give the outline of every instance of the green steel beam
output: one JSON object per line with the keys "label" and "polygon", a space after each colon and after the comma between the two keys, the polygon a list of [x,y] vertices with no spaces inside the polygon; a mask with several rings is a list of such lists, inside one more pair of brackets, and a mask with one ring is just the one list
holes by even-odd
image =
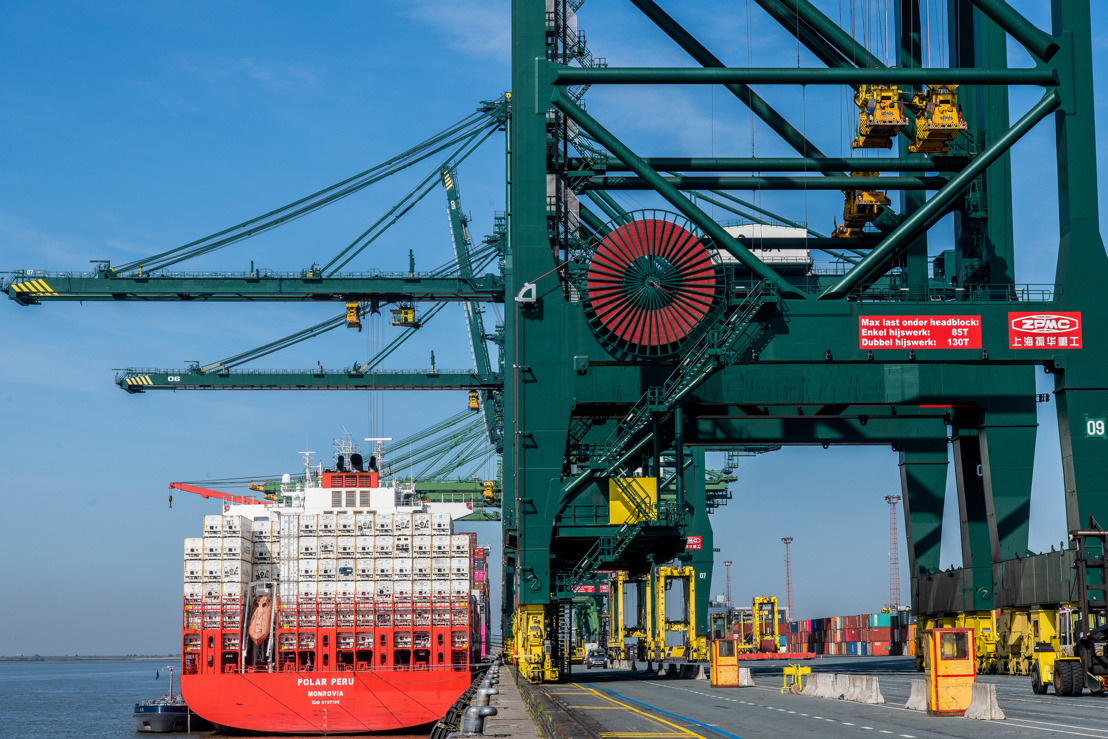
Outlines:
{"label": "green steel beam", "polygon": [[[817,147],[746,84],[729,84],[725,87],[764,122],[792,148],[803,156],[824,157],[822,151]],[[723,63],[652,0],[630,0],[634,5],[691,56],[697,63],[706,68],[724,68]]]}
{"label": "green steel beam", "polygon": [[856,66],[844,57],[842,53],[807,22],[798,18],[794,10],[789,9],[781,0],[756,0],[759,6],[791,34],[793,35],[824,64],[831,68]]}
{"label": "green steel beam", "polygon": [[774,271],[753,255],[704,212],[665,181],[663,177],[646,165],[633,152],[589,115],[560,90],[555,90],[552,96],[552,104],[572,119],[585,131],[627,165],[640,177],[648,181],[657,192],[713,239],[716,244],[724,248],[761,279],[774,286],[783,296],[798,298],[807,297],[786,282]]}
{"label": "green steel beam", "polygon": [[189,370],[143,369],[130,369],[122,371],[116,376],[116,383],[127,392],[140,393],[149,390],[359,390],[364,391],[387,390],[500,390],[503,384],[496,379],[482,378],[469,370],[408,371],[404,370],[365,372],[352,369],[339,371],[319,369],[314,370],[238,370],[201,374]]}
{"label": "green steel beam", "polygon": [[87,273],[52,272],[26,270],[12,274],[2,288],[9,298],[25,306],[48,301],[124,301],[272,302],[425,301],[463,301],[504,302],[504,283],[501,276],[489,274],[467,280],[455,277],[424,277],[419,274],[355,273],[329,277],[299,273],[260,273],[238,272],[173,273],[147,276],[105,277]]}
{"label": "green steel beam", "polygon": [[[943,177],[923,177],[901,176],[873,177],[866,176],[856,177],[830,175],[821,177],[779,176],[775,177],[753,176],[748,177],[732,176],[668,176],[661,179],[677,190],[781,190],[785,191],[806,190],[843,190],[852,189],[901,190],[940,190],[949,180]],[[613,175],[585,175],[585,189],[612,190],[646,190],[654,188],[654,184],[643,178],[636,178]]]}
{"label": "green steel beam", "polygon": [[1043,62],[1049,62],[1060,49],[1059,41],[1032,24],[1003,0],[969,0],[973,5],[990,18],[1021,44],[1033,55]]}
{"label": "green steel beam", "polygon": [[1056,71],[1045,67],[1022,69],[961,69],[939,68],[902,69],[748,68],[613,68],[582,68],[551,65],[553,83],[560,87],[584,84],[717,84],[739,83],[788,85],[939,84],[1018,85],[1053,87],[1060,85]]}
{"label": "green steel beam", "polygon": [[948,465],[948,449],[945,437],[912,441],[900,441],[900,463],[902,498],[910,576],[939,572]]}
{"label": "green steel beam", "polygon": [[903,221],[883,242],[837,283],[820,294],[820,299],[837,298],[845,295],[856,287],[872,281],[900,251],[920,233],[935,223],[960,194],[966,190],[974,179],[1033,127],[1062,103],[1058,91],[1051,90],[1011,128],[984,151],[964,170],[955,176],[925,204]]}
{"label": "green steel beam", "polygon": [[[657,171],[760,172],[784,171],[815,172],[882,171],[899,172],[935,172],[958,171],[963,165],[950,157],[933,159],[921,155],[908,157],[868,157],[864,158],[822,157],[641,157],[646,164]],[[630,170],[628,166],[614,157],[610,157],[600,164],[604,171]],[[589,170],[588,166],[581,160],[574,158],[570,160],[570,170]]]}

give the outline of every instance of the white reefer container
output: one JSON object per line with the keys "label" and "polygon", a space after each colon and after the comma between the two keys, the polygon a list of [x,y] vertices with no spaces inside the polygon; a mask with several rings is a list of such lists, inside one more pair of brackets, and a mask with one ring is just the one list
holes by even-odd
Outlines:
{"label": "white reefer container", "polygon": [[223,539],[217,536],[206,536],[203,540],[203,558],[214,559],[219,559],[222,557]]}
{"label": "white reefer container", "polygon": [[204,542],[203,538],[184,538],[184,557],[186,560],[195,559],[202,559],[204,551]]}
{"label": "white reefer container", "polygon": [[355,587],[356,597],[360,600],[370,599],[374,595],[375,589],[375,582],[371,580],[361,580],[355,583]]}
{"label": "white reefer container", "polygon": [[413,560],[413,577],[416,579],[430,580],[432,576],[432,561],[430,557],[415,557]]}
{"label": "white reefer container", "polygon": [[412,559],[409,557],[398,557],[394,559],[394,579],[399,580],[410,580],[412,576]]}
{"label": "white reefer container", "polygon": [[373,580],[375,576],[375,558],[357,558],[355,566],[355,576],[358,581]]}
{"label": "white reefer container", "polygon": [[258,518],[253,520],[251,525],[252,537],[255,543],[264,541],[268,541],[272,538],[273,530],[272,521],[268,518]]}
{"label": "white reefer container", "polygon": [[354,598],[357,592],[356,587],[356,583],[352,581],[340,580],[337,584],[336,593],[336,597],[344,599]]}
{"label": "white reefer container", "polygon": [[338,570],[337,568],[337,578],[341,581],[351,581],[355,580],[356,574],[356,562],[353,558],[337,559]]}
{"label": "white reefer container", "polygon": [[356,537],[352,536],[340,536],[337,539],[337,554],[340,558],[345,557],[355,557],[357,552],[356,545]]}
{"label": "white reefer container", "polygon": [[253,561],[254,545],[251,539],[240,537],[225,537],[223,540],[223,547],[222,558],[226,560],[239,559]]}
{"label": "white reefer container", "polygon": [[318,515],[303,513],[299,515],[299,532],[301,536],[315,536],[318,532]]}
{"label": "white reefer container", "polygon": [[391,580],[394,572],[394,560],[390,557],[378,557],[375,561],[375,578],[378,580]]}
{"label": "white reefer container", "polygon": [[222,536],[222,530],[223,518],[221,514],[204,515],[204,532],[205,536],[214,536],[218,537]]}
{"label": "white reefer container", "polygon": [[217,604],[222,602],[222,595],[223,583],[218,581],[207,581],[202,584],[203,599],[205,603],[212,604]]}
{"label": "white reefer container", "polygon": [[432,553],[436,556],[449,556],[451,541],[449,535],[434,535],[432,538]]}
{"label": "white reefer container", "polygon": [[224,583],[230,582],[235,583],[248,583],[252,580],[253,569],[250,563],[239,560],[224,560],[223,565],[221,579]]}
{"label": "white reefer container", "polygon": [[394,514],[393,526],[393,530],[395,534],[411,535],[412,531],[412,512],[398,512]]}
{"label": "white reefer container", "polygon": [[238,537],[243,536],[252,537],[252,519],[236,514],[224,514],[222,524],[222,535],[226,537]]}
{"label": "white reefer container", "polygon": [[413,517],[412,532],[413,536],[418,535],[425,535],[431,533],[431,514],[426,512],[414,512]]}
{"label": "white reefer container", "polygon": [[360,536],[369,536],[375,534],[375,517],[374,513],[359,513],[355,515],[356,534]]}
{"label": "white reefer container", "polygon": [[337,560],[330,558],[325,559],[321,557],[318,561],[318,580],[334,580],[337,575]]}
{"label": "white reefer container", "polygon": [[303,581],[313,581],[317,579],[319,563],[317,559],[309,559],[301,558],[298,563],[299,580]]}
{"label": "white reefer container", "polygon": [[203,585],[199,582],[184,582],[184,598],[187,603],[197,603],[201,602],[203,590]]}
{"label": "white reefer container", "polygon": [[300,605],[304,606],[306,600],[309,604],[315,600],[318,595],[318,586],[316,582],[310,582],[300,581],[298,588],[298,597],[300,601]]}
{"label": "white reefer container", "polygon": [[279,579],[284,582],[296,581],[299,577],[298,564],[298,559],[283,559],[276,563],[277,571],[279,575]]}
{"label": "white reefer container", "polygon": [[408,535],[398,535],[400,534],[394,536],[394,553],[398,555],[406,555],[410,556],[412,552],[411,547],[411,541],[412,537]]}
{"label": "white reefer container", "polygon": [[378,512],[375,517],[376,521],[375,531],[379,535],[387,535],[391,536],[393,533],[393,514],[388,512]]}
{"label": "white reefer container", "polygon": [[337,515],[337,533],[342,536],[357,534],[356,521],[356,515],[352,513],[342,513]]}
{"label": "white reefer container", "polygon": [[439,580],[445,580],[450,579],[451,559],[447,557],[436,557],[432,559],[432,579]]}
{"label": "white reefer container", "polygon": [[275,565],[271,563],[263,563],[255,562],[253,565],[253,581],[269,581],[274,579],[275,569]]}
{"label": "white reefer container", "polygon": [[425,599],[431,597],[432,585],[431,581],[418,579],[413,581],[413,597]]}
{"label": "white reefer container", "polygon": [[337,514],[329,513],[318,514],[318,531],[319,535],[335,535],[337,532]]}
{"label": "white reefer container", "polygon": [[299,539],[299,558],[317,558],[319,554],[319,539],[315,536],[301,536]]}
{"label": "white reefer container", "polygon": [[406,599],[411,598],[413,589],[412,588],[412,581],[402,580],[404,581],[398,581],[394,583],[394,596],[399,599]]}
{"label": "white reefer container", "polygon": [[375,556],[375,537],[371,536],[359,536],[355,538],[356,553],[358,557],[367,556]]}
{"label": "white reefer container", "polygon": [[379,599],[391,599],[393,594],[393,584],[391,581],[383,580],[377,580],[374,585],[374,590],[375,596]]}
{"label": "white reefer container", "polygon": [[451,579],[464,579],[468,581],[469,577],[469,566],[470,562],[468,557],[454,557],[450,559],[451,565]]}
{"label": "white reefer container", "polygon": [[449,514],[444,512],[432,512],[432,532],[438,534],[447,534],[451,533],[451,518]]}
{"label": "white reefer container", "polygon": [[326,557],[334,559],[337,555],[337,537],[333,534],[330,535],[321,533],[318,537],[318,555],[321,560]]}
{"label": "white reefer container", "polygon": [[246,585],[241,582],[223,582],[221,589],[222,600],[225,604],[232,605],[241,604],[242,599],[246,592]]}
{"label": "white reefer container", "polygon": [[321,598],[335,598],[337,591],[337,583],[333,581],[322,581],[318,583],[318,596]]}
{"label": "white reefer container", "polygon": [[451,548],[452,556],[464,556],[470,554],[470,537],[466,534],[455,534],[451,536]]}
{"label": "white reefer container", "polygon": [[254,543],[254,557],[255,561],[270,562],[276,558],[278,543],[270,541],[259,541]]}
{"label": "white reefer container", "polygon": [[394,537],[390,534],[388,535],[377,535],[375,538],[375,554],[378,556],[391,556],[394,551]]}
{"label": "white reefer container", "polygon": [[418,556],[428,556],[431,554],[432,538],[430,535],[414,535],[412,538],[412,545],[413,555]]}
{"label": "white reefer container", "polygon": [[464,598],[468,599],[470,592],[469,582],[465,580],[453,580],[451,583],[451,596],[453,599]]}
{"label": "white reefer container", "polygon": [[184,563],[184,578],[185,582],[199,582],[203,580],[204,564],[204,560],[186,560]]}
{"label": "white reefer container", "polygon": [[448,597],[450,592],[450,585],[449,581],[443,580],[436,580],[431,583],[433,598],[438,599]]}
{"label": "white reefer container", "polygon": [[222,571],[223,561],[220,559],[203,559],[203,578],[205,582],[219,582],[222,578]]}

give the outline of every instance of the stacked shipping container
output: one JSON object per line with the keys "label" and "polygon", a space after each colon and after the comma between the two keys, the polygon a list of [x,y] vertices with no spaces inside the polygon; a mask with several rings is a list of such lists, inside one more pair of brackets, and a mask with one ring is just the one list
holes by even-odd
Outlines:
{"label": "stacked shipping container", "polygon": [[[485,603],[484,552],[476,546],[476,534],[454,534],[451,517],[444,513],[410,512],[287,514],[267,510],[268,517],[253,519],[238,515],[204,516],[204,537],[185,539],[183,646],[185,673],[236,672],[241,669],[292,670],[370,669],[375,667],[462,666],[479,660],[487,647],[487,635],[470,634],[478,616],[473,603]],[[245,637],[245,623],[263,595],[275,602],[273,637],[276,651],[247,650],[245,660],[240,649]],[[474,579],[475,557],[481,564],[481,580]]]}
{"label": "stacked shipping container", "polygon": [[905,611],[898,613],[865,614],[804,620],[789,622],[786,638],[787,651],[806,652],[830,655],[869,655],[878,656],[914,654],[916,617]]}

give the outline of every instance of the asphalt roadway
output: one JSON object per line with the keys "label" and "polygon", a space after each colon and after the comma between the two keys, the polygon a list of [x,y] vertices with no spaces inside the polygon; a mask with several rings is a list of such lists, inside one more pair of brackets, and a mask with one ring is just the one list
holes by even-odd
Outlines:
{"label": "asphalt roadway", "polygon": [[932,737],[1031,737],[1068,736],[1108,738],[1108,697],[1060,698],[1052,691],[1039,697],[1031,692],[1029,677],[982,675],[977,680],[997,684],[998,703],[1008,718],[1003,721],[981,721],[955,717],[934,717],[904,708],[910,692],[910,680],[923,677],[915,669],[911,657],[828,657],[804,662],[817,672],[877,675],[885,705],[870,705],[780,693],[783,663],[752,663],[754,688],[712,688],[707,681],[661,677],[644,672],[574,668],[573,681],[539,688],[569,713],[576,730],[571,734],[609,739],[678,739],[682,737],[749,739],[760,737],[897,737],[905,739]]}

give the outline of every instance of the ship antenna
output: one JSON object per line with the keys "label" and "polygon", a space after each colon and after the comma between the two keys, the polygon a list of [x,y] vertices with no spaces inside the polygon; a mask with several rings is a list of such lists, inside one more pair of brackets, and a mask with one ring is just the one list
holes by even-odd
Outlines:
{"label": "ship antenna", "polygon": [[300,454],[304,455],[305,471],[305,488],[311,487],[311,456],[315,451],[304,451]]}

